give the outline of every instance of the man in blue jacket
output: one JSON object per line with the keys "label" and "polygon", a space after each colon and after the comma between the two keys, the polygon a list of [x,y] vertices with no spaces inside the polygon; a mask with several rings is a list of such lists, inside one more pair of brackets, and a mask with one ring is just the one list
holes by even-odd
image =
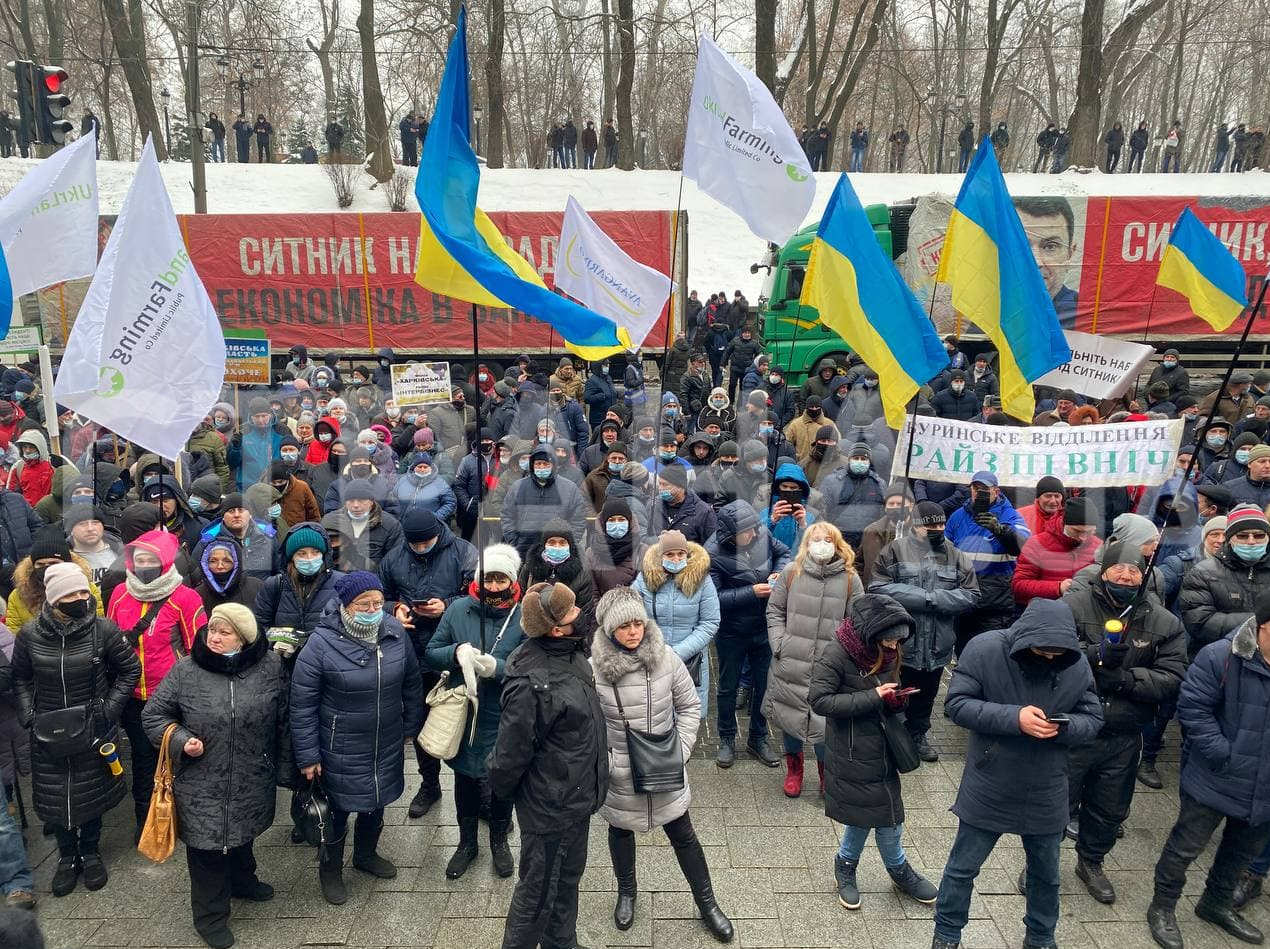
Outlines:
{"label": "man in blue jacket", "polygon": [[1270,730],[1266,726],[1270,710],[1270,590],[1262,588],[1255,599],[1253,615],[1227,636],[1199,650],[1182,684],[1176,712],[1188,745],[1181,772],[1179,814],[1155,868],[1154,895],[1146,916],[1153,939],[1164,949],[1182,949],[1183,941],[1174,910],[1185,884],[1187,870],[1224,821],[1225,825],[1207,876],[1204,892],[1194,907],[1195,914],[1243,942],[1261,944],[1264,934],[1234,909],[1231,901],[1242,871],[1270,840]]}
{"label": "man in blue jacket", "polygon": [[1027,880],[1024,949],[1054,947],[1059,911],[1059,853],[1068,814],[1067,748],[1092,740],[1103,724],[1091,670],[1081,651],[1072,611],[1061,601],[1035,599],[1011,627],[982,633],[968,644],[949,684],[945,707],[952,721],[970,731],[962,779],[952,811],[959,819],[957,834],[946,862],[936,906],[932,949],[956,949],[967,921],[974,880],[1002,834],[1019,834],[1026,854]]}

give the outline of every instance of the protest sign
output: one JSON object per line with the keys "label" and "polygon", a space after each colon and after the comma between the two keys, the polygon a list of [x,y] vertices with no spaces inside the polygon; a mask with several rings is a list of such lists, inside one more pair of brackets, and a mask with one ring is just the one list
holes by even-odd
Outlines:
{"label": "protest sign", "polygon": [[1064,333],[1072,352],[1072,360],[1036,379],[1034,384],[1062,389],[1069,389],[1094,399],[1112,398],[1123,394],[1154,354],[1153,347],[1109,336],[1100,336],[1069,330]]}
{"label": "protest sign", "polygon": [[245,385],[269,385],[271,381],[270,364],[270,342],[261,333],[261,338],[249,336],[225,336],[226,354],[225,382],[230,384]]}
{"label": "protest sign", "polygon": [[399,407],[448,402],[451,396],[450,369],[448,362],[416,363],[402,365],[392,365],[391,370],[393,404]]}
{"label": "protest sign", "polygon": [[1174,473],[1176,456],[1184,425],[1182,420],[1134,422],[1101,425],[1042,427],[998,426],[919,416],[908,423],[895,448],[892,478],[903,478],[913,425],[911,478],[966,484],[974,473],[985,469],[997,475],[1001,486],[1033,487],[1039,478],[1049,475],[1057,477],[1069,488],[1161,484]]}

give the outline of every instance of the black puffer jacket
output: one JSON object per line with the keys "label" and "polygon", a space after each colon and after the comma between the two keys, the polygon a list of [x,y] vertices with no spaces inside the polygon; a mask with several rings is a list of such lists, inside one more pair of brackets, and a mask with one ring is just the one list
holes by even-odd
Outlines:
{"label": "black puffer jacket", "polygon": [[1251,565],[1240,559],[1226,542],[1215,555],[1199,562],[1184,577],[1177,604],[1187,633],[1187,655],[1192,659],[1207,644],[1218,641],[1237,629],[1252,616],[1257,591],[1270,585],[1270,553]]}
{"label": "black puffer jacket", "polygon": [[506,662],[496,745],[486,760],[490,790],[501,798],[514,800],[520,825],[525,832],[555,834],[595,813],[605,800],[608,782],[607,726],[595,687],[593,674],[578,638],[535,638],[524,641]]}
{"label": "black puffer jacket", "polygon": [[[825,814],[834,821],[853,826],[870,828],[898,826],[904,819],[899,775],[882,733],[881,716],[892,716],[895,726],[902,727],[899,710],[888,708],[875,689],[884,682],[894,680],[897,655],[874,673],[861,666],[860,655],[875,652],[882,632],[898,636],[897,624],[907,626],[909,636],[914,631],[911,617],[896,600],[880,593],[852,596],[849,614],[836,637],[828,643],[812,667],[808,700],[813,710],[826,718]],[[842,645],[842,638],[859,639],[861,646],[855,659]]]}
{"label": "black puffer jacket", "polygon": [[[195,641],[190,656],[181,659],[147,701],[142,713],[142,724],[151,742],[158,745],[168,724],[178,723],[168,746],[174,766],[178,835],[187,846],[205,850],[220,850],[249,844],[273,823],[277,784],[289,781],[292,772],[288,722],[287,692],[279,657],[263,635],[233,658],[211,652],[202,630]],[[193,736],[203,741],[204,753],[195,759],[184,755],[183,746]]]}
{"label": "black puffer jacket", "polygon": [[[115,623],[92,614],[86,619],[60,623],[46,605],[38,617],[22,626],[12,657],[13,678],[18,701],[20,723],[28,728],[36,714],[92,703],[97,704],[95,730],[98,742],[117,741],[115,725],[141,676],[140,662]],[[42,821],[75,828],[111,809],[123,799],[126,791],[125,780],[113,777],[95,748],[72,758],[55,758],[43,753],[38,742],[32,741],[31,752],[35,811]]]}

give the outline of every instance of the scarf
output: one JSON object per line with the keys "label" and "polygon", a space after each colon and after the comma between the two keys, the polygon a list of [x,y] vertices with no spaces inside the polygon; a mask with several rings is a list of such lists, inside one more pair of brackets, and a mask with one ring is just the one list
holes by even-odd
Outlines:
{"label": "scarf", "polygon": [[339,612],[342,626],[345,632],[353,639],[361,643],[369,648],[377,642],[382,623],[368,624],[358,623],[345,608],[341,607]]}
{"label": "scarf", "polygon": [[[862,674],[878,676],[879,681],[884,679],[894,667],[897,651],[884,650],[875,644],[865,642],[855,629],[852,621],[848,618],[843,620],[836,632],[837,641],[856,665]],[[893,693],[885,697],[884,702],[888,709],[893,710],[903,708],[907,701],[906,697],[897,696]]]}
{"label": "scarf", "polygon": [[137,600],[143,602],[155,602],[170,596],[183,581],[174,565],[159,577],[148,583],[144,583],[138,580],[130,571],[126,573],[125,581],[127,592]]}

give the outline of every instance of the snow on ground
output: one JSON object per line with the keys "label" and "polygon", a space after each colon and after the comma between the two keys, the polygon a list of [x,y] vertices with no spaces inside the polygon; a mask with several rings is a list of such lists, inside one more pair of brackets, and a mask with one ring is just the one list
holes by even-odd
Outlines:
{"label": "snow on ground", "polygon": [[[587,210],[670,210],[676,208],[681,177],[672,171],[573,170],[483,169],[479,201],[484,210],[563,211],[568,196],[575,196]],[[683,181],[682,206],[688,213],[689,286],[707,294],[713,290],[741,288],[752,301],[757,297],[763,274],[751,275],[748,267],[764,254],[764,242],[751,234],[738,216],[699,191],[692,181]],[[207,164],[208,207],[211,213],[340,213],[322,165]],[[1032,195],[1167,196],[1197,195],[1270,198],[1270,175],[1261,170],[1237,174],[1108,175],[1070,171],[1060,175],[1009,174],[1007,179],[1011,193]],[[850,177],[863,203],[897,204],[931,193],[956,194],[962,180],[959,174],[857,174]],[[117,214],[132,179],[136,163],[103,161],[98,164],[101,214]],[[162,166],[165,183],[177,214],[194,212],[189,163],[169,162]],[[385,212],[388,207],[382,188],[371,190],[373,178],[362,176],[349,212]],[[817,221],[836,183],[837,173],[816,175],[818,194],[806,221]],[[0,162],[0,194],[6,193],[34,161],[16,159]],[[417,212],[412,193],[409,206]]]}

